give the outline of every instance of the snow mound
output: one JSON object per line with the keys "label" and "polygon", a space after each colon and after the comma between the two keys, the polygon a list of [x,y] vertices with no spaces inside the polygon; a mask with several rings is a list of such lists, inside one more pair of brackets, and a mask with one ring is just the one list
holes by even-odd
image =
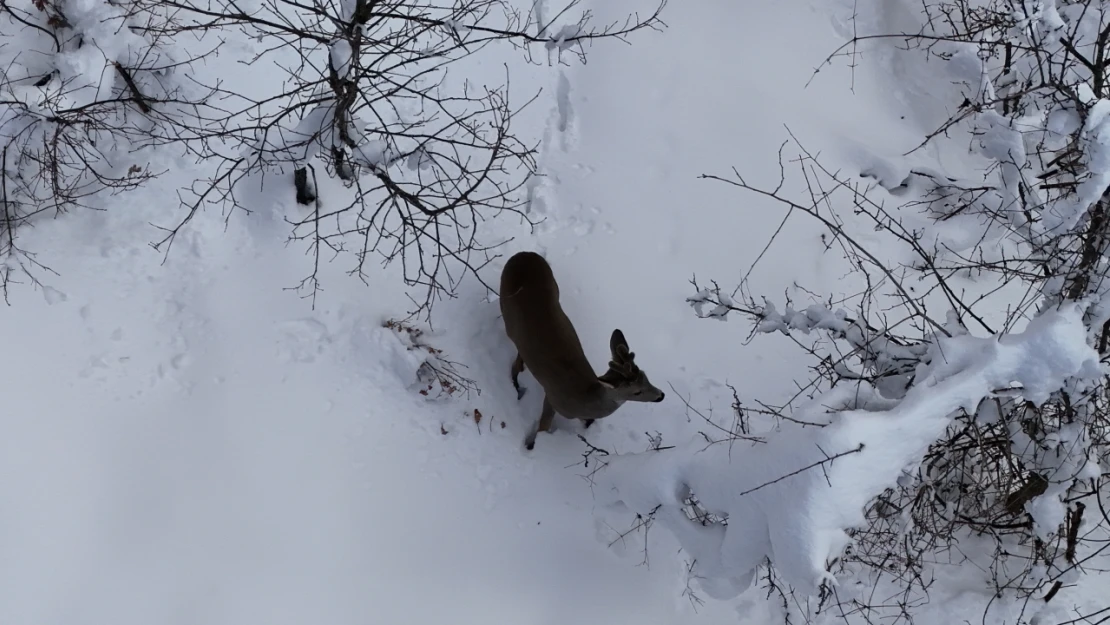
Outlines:
{"label": "snow mound", "polygon": [[[815,594],[822,582],[836,583],[825,567],[850,541],[845,530],[863,524],[865,505],[918,463],[930,444],[943,434],[953,414],[961,408],[972,412],[982,400],[1003,389],[1018,389],[1029,401],[1040,403],[1069,379],[1092,379],[1102,375],[1097,352],[1087,344],[1080,304],[1043,312],[1022,333],[982,338],[966,335],[936,338],[910,389],[900,402],[887,402],[883,409],[830,411],[837,395],[862,389],[840,386],[803,409],[799,419],[826,426],[782,430],[763,442],[706,444],[700,440],[669,450],[609,457],[609,466],[597,475],[600,495],[653,518],[667,528],[695,561],[703,590],[717,599],[733,598],[749,586],[758,566],[769,558],[782,578],[800,592]],[[709,515],[727,520],[724,524],[689,518],[685,510],[692,494]]]}

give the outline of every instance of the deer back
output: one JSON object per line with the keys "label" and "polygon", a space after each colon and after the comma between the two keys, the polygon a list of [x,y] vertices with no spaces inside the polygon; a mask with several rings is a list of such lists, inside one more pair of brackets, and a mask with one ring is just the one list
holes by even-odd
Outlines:
{"label": "deer back", "polygon": [[568,403],[573,397],[596,392],[600,384],[585,354],[575,328],[561,307],[559,300],[559,288],[551,268],[545,259],[536,252],[518,252],[508,260],[501,274],[499,302],[507,334],[517,348],[527,367],[556,406]]}

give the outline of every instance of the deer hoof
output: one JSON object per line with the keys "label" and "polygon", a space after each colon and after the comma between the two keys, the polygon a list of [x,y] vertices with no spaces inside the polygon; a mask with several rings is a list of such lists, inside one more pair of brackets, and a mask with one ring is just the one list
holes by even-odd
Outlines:
{"label": "deer hoof", "polygon": [[526,450],[530,451],[534,449],[534,445],[535,443],[534,439],[525,442],[525,446]]}

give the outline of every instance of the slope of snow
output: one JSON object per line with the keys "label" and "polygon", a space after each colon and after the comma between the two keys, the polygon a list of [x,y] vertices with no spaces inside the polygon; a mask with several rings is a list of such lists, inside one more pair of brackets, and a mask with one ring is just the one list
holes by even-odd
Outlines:
{"label": "slope of snow", "polygon": [[[408,309],[395,269],[371,275],[369,287],[328,265],[316,310],[290,290],[308,269],[302,248],[285,246],[282,214],[296,214],[288,186],[256,192],[254,215],[201,214],[165,262],[145,245],[172,209],[172,191],[187,179],[170,177],[143,191],[111,200],[111,212],[74,214],[27,232],[23,242],[59,273],[43,297],[26,287],[0,315],[2,405],[0,448],[0,622],[18,624],[279,623],[681,623],[769,622],[764,603],[708,603],[693,616],[671,540],[654,536],[651,567],[639,567],[640,545],[609,545],[631,520],[606,514],[585,479],[576,424],[540,438],[530,455],[519,442],[539,410],[540,392],[516,401],[507,373],[513,354],[493,303],[472,280],[456,300],[442,304],[432,342],[465,365],[483,393],[446,403],[429,402],[408,389],[417,362],[382,322]],[[877,81],[861,78],[851,94],[846,75],[830,72],[804,90],[812,68],[837,44],[844,6],[708,1],[669,7],[668,31],[592,48],[588,66],[513,67],[519,101],[542,85],[542,99],[521,117],[518,133],[544,137],[544,179],[533,188],[533,211],[546,219],[534,235],[517,223],[501,223],[501,234],[516,238],[503,250],[535,249],[549,256],[589,358],[600,368],[612,328],[623,329],[642,367],[666,390],[727,412],[730,381],[748,398],[776,401],[789,394],[805,363],[772,336],[742,346],[748,327],[697,320],[685,302],[691,277],[738,280],[783,218],[779,207],[695,177],[736,167],[754,180],[777,180],[776,152],[789,128],[836,165],[896,155],[920,136],[874,104],[889,97]],[[792,283],[836,285],[846,270],[821,250],[816,226],[793,221],[752,276],[752,291],[777,294]],[[701,427],[676,398],[662,404],[630,405],[589,430],[589,441],[614,453],[643,451],[656,430],[668,441],[686,441]],[[653,5],[647,0],[593,1],[598,19]],[[504,66],[488,57],[473,66],[500,82]],[[198,172],[190,163],[172,163],[184,177]],[[242,68],[228,68],[248,86],[251,75]]]}
{"label": "slope of snow", "polygon": [[0,500],[4,501],[0,617],[5,623],[243,623],[345,623],[470,622],[552,623],[633,616],[643,622],[667,623],[675,601],[650,575],[608,555],[595,540],[578,479],[550,455],[542,471],[519,453],[516,437],[497,427],[479,436],[459,406],[441,409],[405,392],[405,350],[379,323],[399,294],[383,286],[333,301],[331,309],[314,314],[283,289],[300,259],[264,249],[238,226],[224,232],[210,220],[163,270],[123,240],[89,243],[88,232],[132,232],[139,224],[123,211],[73,218],[48,238],[73,254],[59,264],[62,299],[50,307],[26,300],[4,312],[4,437],[0,438]]}

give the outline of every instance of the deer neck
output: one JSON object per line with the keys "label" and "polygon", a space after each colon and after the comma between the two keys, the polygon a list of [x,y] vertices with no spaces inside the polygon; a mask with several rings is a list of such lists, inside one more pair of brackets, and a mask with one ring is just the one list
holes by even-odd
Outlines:
{"label": "deer neck", "polygon": [[613,390],[604,384],[599,380],[595,380],[588,392],[590,410],[596,415],[592,418],[599,418],[610,415],[614,412],[621,406],[623,402],[617,398]]}
{"label": "deer neck", "polygon": [[596,378],[585,387],[570,388],[564,387],[561,392],[553,389],[548,395],[549,400],[557,412],[568,418],[592,420],[605,417],[616,411],[620,406],[622,402],[615,398],[612,392]]}

